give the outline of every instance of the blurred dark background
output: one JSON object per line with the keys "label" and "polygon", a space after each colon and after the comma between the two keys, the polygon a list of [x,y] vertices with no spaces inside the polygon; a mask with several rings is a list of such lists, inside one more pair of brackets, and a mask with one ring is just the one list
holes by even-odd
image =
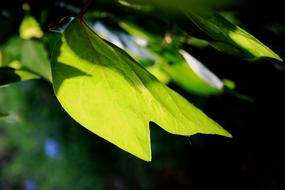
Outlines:
{"label": "blurred dark background", "polygon": [[[236,83],[236,91],[249,97],[252,101],[241,99],[229,93],[212,96],[200,96],[189,93],[171,81],[168,86],[176,90],[220,124],[233,135],[232,139],[211,135],[196,135],[189,137],[173,136],[151,123],[152,151],[153,162],[147,163],[123,151],[80,126],[65,113],[54,96],[51,84],[43,79],[23,82],[0,88],[0,111],[9,112],[9,116],[0,118],[0,189],[6,190],[15,189],[35,190],[40,189],[105,189],[124,190],[137,189],[192,190],[207,189],[248,190],[280,190],[285,189],[283,130],[284,126],[285,69],[284,65],[266,60],[251,62],[219,52],[211,47],[199,48],[186,44],[182,44],[184,48],[190,51],[219,77],[230,79]],[[60,19],[66,16],[75,16],[85,2],[72,0],[26,1],[12,0],[4,2],[0,0],[0,43],[2,49],[12,36],[19,36],[19,26],[27,10],[23,10],[23,2],[30,6],[29,14],[33,15],[38,21],[46,37],[42,38],[49,54],[52,50],[56,34],[50,32],[49,28],[57,24]],[[285,21],[281,3],[277,1],[272,1],[264,3],[259,1],[248,1],[238,5],[221,6],[217,11],[226,12],[234,15],[240,26],[244,28],[285,59]],[[117,1],[94,1],[87,15],[89,20],[100,20],[108,24],[116,20],[145,20],[137,24],[149,32],[163,37],[164,31],[168,29],[171,16],[167,15],[167,10],[157,10],[146,13],[120,6]],[[98,12],[112,14],[111,18],[98,16]],[[148,27],[150,22],[156,22],[156,27]]]}

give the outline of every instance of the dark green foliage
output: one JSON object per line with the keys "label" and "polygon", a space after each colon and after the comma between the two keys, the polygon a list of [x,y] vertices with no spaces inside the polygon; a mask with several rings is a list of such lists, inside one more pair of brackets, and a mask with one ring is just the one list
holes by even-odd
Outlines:
{"label": "dark green foliage", "polygon": [[10,68],[11,67],[0,67],[0,86],[8,84],[25,80],[34,79],[36,79],[40,77],[36,75],[23,70]]}

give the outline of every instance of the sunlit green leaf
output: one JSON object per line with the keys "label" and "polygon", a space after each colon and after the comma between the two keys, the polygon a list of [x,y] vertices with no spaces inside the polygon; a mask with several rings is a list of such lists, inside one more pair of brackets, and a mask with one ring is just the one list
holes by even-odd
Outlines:
{"label": "sunlit green leaf", "polygon": [[26,40],[24,43],[22,48],[21,63],[23,66],[36,73],[48,80],[51,81],[51,73],[47,50],[45,48],[43,44],[37,41],[31,40]]}
{"label": "sunlit green leaf", "polygon": [[20,35],[21,38],[26,39],[30,39],[34,37],[39,38],[43,37],[43,33],[38,22],[37,22],[35,18],[30,15],[26,15],[28,16],[25,16],[21,24],[19,29]]}
{"label": "sunlit green leaf", "polygon": [[185,90],[191,93],[199,95],[214,95],[219,94],[223,92],[223,85],[222,81],[209,70],[200,62],[192,56],[187,52],[183,50],[180,50],[180,54],[184,57],[172,64],[166,64],[162,65],[161,69],[168,73],[172,80],[181,87]]}
{"label": "sunlit green leaf", "polygon": [[160,64],[154,64],[154,65],[146,67],[147,70],[161,82],[165,84],[168,84],[169,83],[171,79],[169,75],[162,70],[159,65]]}
{"label": "sunlit green leaf", "polygon": [[122,0],[118,0],[118,4],[119,2],[120,4],[129,8],[135,9],[136,10],[148,12],[153,10],[153,7],[149,6],[150,5],[145,5],[130,3],[128,1]]}
{"label": "sunlit green leaf", "polygon": [[214,134],[224,135],[230,137],[231,135],[216,123],[178,94],[161,83],[123,51],[115,46],[103,40],[99,37],[82,21],[75,19],[65,30],[62,40],[55,48],[52,57],[52,66],[53,84],[56,95],[64,109],[78,122],[91,131],[116,145],[126,151],[144,160],[151,160],[151,150],[149,126],[149,122],[153,121],[170,133],[182,135],[192,135],[197,133]]}
{"label": "sunlit green leaf", "polygon": [[14,60],[8,64],[8,67],[10,67],[14,69],[21,69],[22,65],[21,64],[18,60]]}
{"label": "sunlit green leaf", "polygon": [[24,70],[18,70],[8,67],[1,67],[0,70],[0,86],[12,83],[26,80],[35,79],[39,78],[39,76]]}
{"label": "sunlit green leaf", "polygon": [[150,34],[145,31],[144,31],[133,23],[128,23],[120,21],[119,24],[120,27],[130,34],[134,36],[136,36],[144,39],[148,41],[153,41],[154,36]]}
{"label": "sunlit green leaf", "polygon": [[234,90],[236,87],[236,85],[234,81],[227,79],[223,79],[223,82],[225,86],[226,87],[231,90]]}
{"label": "sunlit green leaf", "polygon": [[193,37],[191,37],[186,41],[185,42],[195,47],[199,48],[203,48],[209,46],[209,42],[208,41]]}
{"label": "sunlit green leaf", "polygon": [[283,60],[269,48],[253,36],[241,28],[233,24],[222,16],[218,14],[213,13],[208,13],[204,12],[200,14],[193,12],[185,11],[185,12],[189,19],[193,22],[204,32],[219,43],[212,43],[213,46],[220,50],[225,52],[243,57],[243,58],[255,60],[255,59],[267,57],[268,58],[272,58],[281,61]]}

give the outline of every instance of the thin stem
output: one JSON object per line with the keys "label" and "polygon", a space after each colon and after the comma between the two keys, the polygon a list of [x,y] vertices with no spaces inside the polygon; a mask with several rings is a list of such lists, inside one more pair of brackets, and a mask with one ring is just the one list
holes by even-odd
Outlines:
{"label": "thin stem", "polygon": [[86,2],[82,8],[81,9],[77,17],[78,19],[82,20],[82,19],[84,15],[85,14],[92,3],[93,0],[86,0]]}

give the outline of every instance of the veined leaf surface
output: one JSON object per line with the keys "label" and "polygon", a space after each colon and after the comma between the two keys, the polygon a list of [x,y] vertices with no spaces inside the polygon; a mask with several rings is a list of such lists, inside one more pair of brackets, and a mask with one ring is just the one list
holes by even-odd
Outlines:
{"label": "veined leaf surface", "polygon": [[151,150],[149,124],[150,120],[154,122],[170,133],[182,135],[192,135],[197,133],[216,134],[231,137],[231,135],[216,123],[178,94],[160,82],[121,49],[105,41],[92,31],[84,21],[75,18],[66,29],[63,34],[62,40],[57,44],[52,56],[52,72],[53,84],[56,95],[64,109],[79,123],[94,133],[116,145],[126,151],[144,160],[151,161]]}

